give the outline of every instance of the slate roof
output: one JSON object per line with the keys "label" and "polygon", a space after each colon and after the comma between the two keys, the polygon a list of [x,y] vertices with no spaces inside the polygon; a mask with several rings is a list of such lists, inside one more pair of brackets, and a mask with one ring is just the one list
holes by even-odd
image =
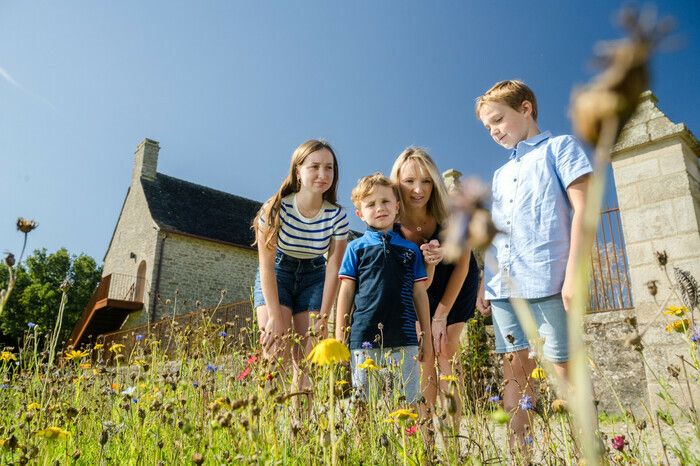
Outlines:
{"label": "slate roof", "polygon": [[254,238],[253,232],[250,228],[251,222],[261,206],[260,202],[234,195],[158,173],[155,180],[141,179],[147,202],[153,219],[162,230],[177,233],[184,234],[250,248]]}

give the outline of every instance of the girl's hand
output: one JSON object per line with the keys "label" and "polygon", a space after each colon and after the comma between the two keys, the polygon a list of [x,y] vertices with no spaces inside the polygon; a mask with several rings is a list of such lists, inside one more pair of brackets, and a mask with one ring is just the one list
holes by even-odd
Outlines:
{"label": "girl's hand", "polygon": [[270,316],[266,323],[265,327],[262,331],[261,336],[261,344],[266,354],[271,353],[274,348],[279,346],[284,335],[289,329],[288,325],[286,325],[284,321],[278,317],[274,317]]}
{"label": "girl's hand", "polygon": [[421,245],[420,248],[423,254],[426,265],[435,265],[442,261],[444,256],[443,251],[438,240],[434,239],[429,242]]}
{"label": "girl's hand", "polygon": [[438,356],[445,351],[445,347],[447,342],[446,321],[446,317],[436,317],[432,319],[431,327],[433,342],[433,346],[435,355]]}
{"label": "girl's hand", "polygon": [[482,316],[487,316],[491,315],[492,310],[491,308],[491,304],[489,300],[485,299],[484,284],[483,278],[480,285],[476,304],[478,309]]}

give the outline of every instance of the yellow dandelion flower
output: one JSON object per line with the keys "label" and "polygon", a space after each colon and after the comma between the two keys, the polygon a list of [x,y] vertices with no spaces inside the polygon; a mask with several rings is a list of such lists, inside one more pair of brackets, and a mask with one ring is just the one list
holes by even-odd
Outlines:
{"label": "yellow dandelion flower", "polygon": [[666,326],[666,332],[671,333],[677,332],[678,333],[683,333],[687,331],[690,327],[690,320],[688,319],[675,320],[677,321],[672,322]]}
{"label": "yellow dandelion flower", "polygon": [[229,408],[229,410],[231,406],[228,399],[224,397],[219,397],[211,403],[209,407],[213,412],[218,412],[220,409],[225,408]]}
{"label": "yellow dandelion flower", "polygon": [[7,442],[8,444],[8,441],[9,440],[0,438],[0,448],[4,447]]}
{"label": "yellow dandelion flower", "polygon": [[37,410],[41,409],[41,405],[35,402],[33,402],[26,406],[28,411]]}
{"label": "yellow dandelion flower", "polygon": [[664,309],[667,309],[663,312],[667,315],[677,317],[683,317],[687,312],[688,314],[688,308],[685,306],[668,306]]}
{"label": "yellow dandelion flower", "polygon": [[71,436],[70,432],[55,426],[52,426],[45,429],[41,430],[36,433],[36,436],[42,437],[48,439],[66,439]]}
{"label": "yellow dandelion flower", "polygon": [[71,350],[65,354],[65,358],[68,360],[75,360],[77,361],[89,355],[89,353],[87,350],[81,351],[75,350]]}
{"label": "yellow dandelion flower", "polygon": [[391,422],[402,421],[414,421],[419,417],[413,410],[409,409],[402,408],[395,411],[389,414],[389,418],[387,420]]}
{"label": "yellow dandelion flower", "polygon": [[84,369],[88,369],[92,367],[91,363],[81,363],[80,365],[79,363],[79,368]]}
{"label": "yellow dandelion flower", "polygon": [[0,354],[0,361],[4,362],[15,361],[17,360],[17,357],[12,353],[8,351],[2,351]]}
{"label": "yellow dandelion flower", "polygon": [[148,362],[144,359],[138,358],[140,359],[135,359],[133,362],[134,365],[141,366],[145,366],[147,363]]}
{"label": "yellow dandelion flower", "polygon": [[375,361],[371,358],[366,358],[360,365],[359,363],[357,367],[364,370],[378,370],[381,368],[380,367],[376,365]]}
{"label": "yellow dandelion flower", "polygon": [[121,385],[117,383],[113,383],[109,386],[115,391],[118,391]]}
{"label": "yellow dandelion flower", "polygon": [[450,382],[457,383],[458,381],[457,377],[454,375],[441,375],[440,378],[441,381],[445,381]]}
{"label": "yellow dandelion flower", "polygon": [[346,380],[339,380],[335,382],[336,386],[341,387],[347,385],[349,382]]}
{"label": "yellow dandelion flower", "polygon": [[546,379],[547,376],[545,371],[540,367],[536,367],[530,374],[530,378],[536,380],[541,380]]}
{"label": "yellow dandelion flower", "polygon": [[118,344],[113,344],[109,349],[110,352],[115,353],[119,353],[126,347],[122,344],[116,343]]}
{"label": "yellow dandelion flower", "polygon": [[326,365],[335,364],[348,361],[350,357],[350,352],[346,345],[338,340],[331,338],[322,340],[316,344],[307,357],[312,363],[319,365]]}
{"label": "yellow dandelion flower", "polygon": [[104,344],[100,343],[96,344],[95,344],[93,349],[95,350],[99,350],[103,348],[104,346]]}

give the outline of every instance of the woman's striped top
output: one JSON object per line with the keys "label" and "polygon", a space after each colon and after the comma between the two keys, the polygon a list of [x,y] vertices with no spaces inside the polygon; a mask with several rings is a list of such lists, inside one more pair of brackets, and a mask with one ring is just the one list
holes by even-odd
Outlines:
{"label": "woman's striped top", "polygon": [[[280,230],[278,235],[277,248],[289,256],[301,259],[310,259],[324,254],[328,251],[331,240],[340,240],[347,239],[349,228],[349,221],[345,211],[342,207],[336,206],[325,200],[318,214],[313,218],[306,218],[299,211],[296,206],[295,192],[282,199],[280,211]],[[260,220],[261,226],[264,226],[265,219],[261,215]]]}

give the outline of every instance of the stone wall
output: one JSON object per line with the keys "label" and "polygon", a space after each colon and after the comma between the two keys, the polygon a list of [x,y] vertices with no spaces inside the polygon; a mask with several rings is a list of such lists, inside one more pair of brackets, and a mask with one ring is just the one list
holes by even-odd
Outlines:
{"label": "stone wall", "polygon": [[[222,290],[226,290],[222,303],[226,303],[250,299],[252,289],[258,264],[257,250],[239,247],[167,232],[165,239],[159,243],[163,245],[162,263],[158,294],[160,298],[156,306],[155,321],[173,312],[179,313],[188,312],[201,307],[215,307],[222,297]],[[152,289],[156,286],[154,281]],[[165,304],[168,299],[170,304]]]}
{"label": "stone wall", "polygon": [[157,227],[150,215],[141,183],[137,181],[132,184],[128,192],[108,249],[104,257],[103,276],[114,274],[124,274],[136,278],[140,261],[146,261],[146,293],[144,297],[144,310],[140,313],[146,316],[150,308],[150,301],[148,291],[155,273],[154,260],[156,256],[156,248],[158,232]]}
{"label": "stone wall", "polygon": [[[680,334],[670,334],[665,330],[666,324],[677,319],[663,314],[664,303],[676,306],[682,305],[680,298],[671,292],[668,276],[673,276],[673,267],[679,267],[700,278],[700,171],[697,164],[700,145],[695,137],[682,123],[676,124],[670,121],[657,106],[657,98],[650,92],[645,92],[634,116],[625,126],[612,153],[612,162],[623,230],[625,238],[635,312],[642,334],[643,353],[646,364],[646,383],[652,404],[658,400],[655,394],[661,390],[657,377],[668,379],[667,366],[679,363],[678,354],[688,354],[688,347]],[[662,269],[655,256],[655,251],[668,253],[667,270]],[[646,286],[649,281],[658,281],[658,296],[652,296]],[[637,376],[630,371],[629,377]]]}
{"label": "stone wall", "polygon": [[642,415],[642,403],[647,404],[647,393],[643,363],[639,353],[625,344],[626,339],[636,331],[636,319],[634,310],[615,310],[588,314],[585,318],[585,331],[584,340],[587,346],[592,364],[592,379],[599,412],[616,413],[629,410],[636,414]]}

